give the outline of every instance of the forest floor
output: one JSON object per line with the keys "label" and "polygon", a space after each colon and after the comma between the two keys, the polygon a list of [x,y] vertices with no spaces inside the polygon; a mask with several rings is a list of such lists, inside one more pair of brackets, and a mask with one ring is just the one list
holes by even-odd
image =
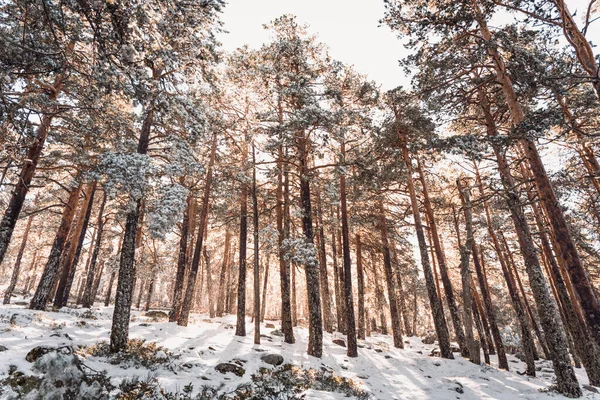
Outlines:
{"label": "forest floor", "polygon": [[[206,315],[193,314],[188,327],[181,327],[165,321],[163,313],[155,312],[133,311],[129,339],[144,339],[128,355],[117,358],[106,353],[112,315],[112,307],[95,307],[91,310],[64,308],[57,312],[40,312],[26,309],[23,299],[15,298],[12,305],[0,307],[0,398],[26,398],[26,377],[37,377],[38,398],[50,398],[48,387],[38,383],[44,374],[52,375],[52,387],[63,391],[74,380],[64,379],[65,385],[55,383],[70,367],[43,353],[51,350],[30,353],[35,347],[58,349],[61,354],[75,353],[80,361],[78,369],[88,375],[105,370],[111,399],[128,390],[141,394],[139,398],[194,398],[203,389],[206,396],[212,391],[233,396],[255,379],[254,387],[261,387],[257,398],[274,399],[298,398],[313,399],[344,399],[348,393],[363,398],[386,399],[559,399],[564,397],[547,390],[554,378],[550,362],[538,361],[538,376],[534,378],[519,375],[516,371],[524,371],[524,363],[509,355],[510,372],[498,370],[492,366],[475,366],[455,353],[455,361],[429,356],[436,345],[426,345],[417,337],[405,337],[405,350],[393,349],[391,336],[376,334],[359,343],[359,358],[347,358],[344,347],[332,342],[336,339],[345,339],[341,334],[325,334],[322,359],[306,356],[307,328],[295,328],[296,344],[285,344],[270,320],[261,325],[261,345],[253,345],[253,323],[247,323],[247,337],[234,336],[235,316],[209,319]],[[583,389],[585,399],[600,399],[594,388],[587,387]],[[277,355],[283,356],[283,366],[274,367],[260,359],[270,354],[272,364],[279,362]],[[239,374],[218,372],[215,368],[219,363]],[[587,384],[584,370],[578,369],[577,374],[581,384]],[[291,372],[283,379],[273,371]],[[281,395],[286,390],[295,393],[296,397]],[[46,370],[38,364],[48,358],[47,363]],[[39,358],[33,363],[25,360],[28,353],[30,359]],[[91,391],[81,390],[80,398]],[[296,368],[285,367],[292,363]]]}

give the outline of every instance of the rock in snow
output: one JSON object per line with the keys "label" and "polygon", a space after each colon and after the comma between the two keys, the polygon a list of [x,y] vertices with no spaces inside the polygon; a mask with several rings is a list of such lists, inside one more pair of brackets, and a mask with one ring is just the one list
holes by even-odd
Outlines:
{"label": "rock in snow", "polygon": [[283,363],[284,359],[281,355],[277,354],[266,354],[262,356],[261,355],[261,360],[266,363],[275,366],[281,365]]}
{"label": "rock in snow", "polygon": [[233,363],[219,363],[214,369],[223,374],[229,373],[229,372],[241,377],[245,374],[245,369],[238,365]]}

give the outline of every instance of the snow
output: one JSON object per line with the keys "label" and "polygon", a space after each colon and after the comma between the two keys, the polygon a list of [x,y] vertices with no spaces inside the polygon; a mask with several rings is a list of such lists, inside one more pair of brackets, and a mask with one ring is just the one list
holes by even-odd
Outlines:
{"label": "snow", "polygon": [[[156,376],[162,386],[169,391],[178,391],[191,382],[195,389],[207,384],[233,389],[242,383],[249,382],[252,374],[262,367],[271,367],[260,360],[261,355],[272,353],[282,354],[285,363],[292,363],[298,367],[319,369],[323,367],[331,368],[336,375],[355,379],[376,399],[527,399],[532,400],[565,398],[553,392],[540,392],[552,384],[551,364],[546,361],[538,361],[538,377],[534,378],[519,375],[516,371],[523,371],[526,365],[509,355],[510,372],[499,370],[492,366],[475,366],[455,352],[456,360],[448,360],[429,356],[435,345],[424,345],[418,337],[405,337],[405,350],[394,349],[391,336],[376,334],[359,343],[359,358],[348,358],[345,354],[346,349],[331,342],[344,336],[338,333],[324,333],[324,357],[319,359],[305,355],[309,331],[302,327],[295,328],[296,344],[285,344],[282,337],[270,334],[273,330],[261,326],[261,332],[267,335],[259,346],[254,344],[252,335],[245,337],[234,337],[235,316],[209,319],[207,315],[192,314],[189,326],[181,327],[169,322],[154,322],[141,311],[132,310],[130,337],[157,343],[179,357],[153,371],[143,368],[126,368],[108,363],[105,358],[89,357],[83,361],[94,370],[107,370],[115,386],[124,378]],[[0,380],[6,378],[10,364],[15,366],[21,371],[31,375],[33,365],[25,360],[25,355],[36,346],[89,345],[108,340],[113,307],[94,307],[93,312],[99,319],[85,319],[81,316],[85,310],[64,308],[58,312],[42,312],[25,309],[23,305],[0,306],[0,343],[9,349],[0,354]],[[245,373],[242,378],[230,373],[224,375],[213,369],[218,363],[241,360]],[[306,399],[343,399],[344,394],[324,392],[311,389],[305,392]],[[10,317],[15,314],[31,318],[32,322],[23,326],[9,324]],[[584,370],[576,369],[580,383],[588,384]],[[585,399],[600,399],[600,395],[584,389]],[[253,325],[248,321],[247,331],[252,333]],[[22,298],[14,298],[13,303],[23,302]],[[167,353],[161,351],[158,357],[167,357]],[[278,322],[266,321],[276,326]]]}

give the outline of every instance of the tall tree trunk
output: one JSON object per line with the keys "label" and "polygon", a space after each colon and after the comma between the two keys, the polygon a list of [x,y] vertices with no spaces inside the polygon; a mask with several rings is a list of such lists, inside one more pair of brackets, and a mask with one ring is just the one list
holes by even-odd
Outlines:
{"label": "tall tree trunk", "polygon": [[[4,294],[3,304],[10,304],[10,300],[13,292],[18,280],[20,272],[21,263],[31,227],[34,215],[33,214],[28,217],[25,229],[22,237],[20,246],[17,255],[13,269],[10,282]],[[34,258],[35,260],[35,253]]]}
{"label": "tall tree trunk", "polygon": [[[345,302],[343,301],[341,279],[340,273],[340,269],[338,266],[337,247],[336,240],[336,231],[335,227],[332,227],[331,237],[332,249],[332,253],[334,276],[334,286],[336,302],[336,310],[337,330],[342,333],[346,333],[345,322]],[[334,221],[336,221],[334,217],[333,210],[332,212],[332,217]]]}
{"label": "tall tree trunk", "polygon": [[[284,160],[283,138],[280,136],[280,143],[277,149],[277,160],[278,178],[276,195],[277,199],[276,215],[277,227],[279,234],[278,242],[279,254],[279,264],[281,295],[281,324],[284,335],[284,342],[290,344],[295,342],[292,317],[291,313],[290,270],[290,260],[286,257],[285,250],[283,245],[285,240],[289,238],[290,230],[289,205],[289,175],[287,158]],[[283,113],[281,101],[279,99],[278,104],[278,112],[279,122],[283,124]],[[285,155],[287,156],[287,149]]]}
{"label": "tall tree trunk", "polygon": [[229,259],[231,238],[231,234],[228,226],[226,226],[225,239],[222,265],[219,282],[219,291],[217,301],[216,317],[222,317],[226,308],[226,290],[229,290],[226,286],[226,280],[229,267]]}
{"label": "tall tree trunk", "polygon": [[35,293],[30,302],[29,308],[36,310],[44,310],[54,291],[59,277],[60,258],[68,235],[69,229],[73,220],[82,186],[81,182],[77,187],[72,189],[63,212],[61,222],[56,234],[49,256]]}
{"label": "tall tree trunk", "polygon": [[253,218],[253,252],[254,258],[253,262],[254,272],[254,338],[254,344],[260,344],[260,325],[261,317],[260,294],[260,271],[259,248],[259,217],[257,193],[256,170],[256,154],[254,142],[252,142],[252,161],[253,165],[252,178],[252,196]]}
{"label": "tall tree trunk", "polygon": [[418,172],[422,187],[424,209],[427,223],[430,228],[430,233],[438,264],[446,298],[453,324],[456,337],[463,357],[469,357],[468,348],[458,306],[454,297],[453,286],[449,277],[446,262],[445,255],[441,246],[436,222],[429,195],[429,191],[422,165],[418,157],[416,157]]}
{"label": "tall tree trunk", "polygon": [[[345,174],[341,172],[340,177],[340,201],[341,209],[342,241],[344,273],[344,296],[346,308],[347,348],[347,357],[358,357],[356,330],[352,286],[352,276],[351,272],[352,268],[350,250],[350,242],[347,205],[346,183]],[[342,166],[345,163],[345,141],[342,137],[340,149]]]}
{"label": "tall tree trunk", "polygon": [[[320,358],[322,356],[323,336],[321,305],[319,289],[319,273],[318,262],[316,258],[309,258],[304,265],[305,271],[309,314],[309,335],[307,353],[312,356]],[[308,139],[303,132],[301,137],[297,141],[300,182],[300,196],[302,208],[302,229],[305,241],[305,245],[311,249],[314,249],[314,241],[312,217],[312,209],[310,189],[310,177],[311,173],[308,164]]]}
{"label": "tall tree trunk", "polygon": [[[381,286],[381,282],[379,278],[378,266],[375,260],[375,254],[373,251],[371,254],[371,266],[373,270],[373,279],[375,286],[375,291],[377,307],[379,311],[380,323],[380,330],[382,334],[388,334],[387,327],[386,314],[385,309],[387,308],[386,305],[385,295]],[[376,324],[373,324],[373,330],[377,330]],[[373,319],[375,322],[375,317]],[[402,340],[401,342],[403,347]]]}
{"label": "tall tree trunk", "polygon": [[[365,311],[365,294],[364,273],[362,263],[362,247],[360,235],[356,233],[356,243],[357,277],[358,306],[358,324],[357,334],[359,339],[365,340],[365,318],[366,320]],[[407,335],[409,332],[407,329]]]}
{"label": "tall tree trunk", "polygon": [[207,285],[206,294],[208,298],[208,309],[210,318],[215,318],[215,308],[214,295],[212,275],[212,270],[211,259],[210,254],[205,246],[203,250],[205,265]]}
{"label": "tall tree trunk", "polygon": [[318,234],[317,241],[319,253],[320,286],[323,309],[323,316],[324,330],[329,333],[333,333],[333,317],[331,299],[331,295],[329,289],[329,280],[327,268],[326,248],[325,241],[323,217],[320,192],[321,192],[320,187],[317,193],[317,214],[318,218],[317,221],[318,225],[317,226]]}
{"label": "tall tree trunk", "polygon": [[267,292],[268,283],[269,277],[269,270],[271,255],[272,254],[268,253],[266,259],[264,271],[262,297],[261,304],[260,323],[264,322],[266,312]]}
{"label": "tall tree trunk", "polygon": [[[536,252],[528,223],[525,217],[505,153],[500,149],[498,144],[492,145],[495,154],[507,204],[509,207],[532,290],[537,305],[538,311],[548,347],[549,355],[553,362],[554,369],[557,376],[557,387],[559,392],[569,396],[581,397],[581,390],[571,365],[567,347],[567,340],[556,305],[550,295]],[[507,100],[515,124],[521,123],[524,119],[509,77],[505,74],[503,62],[496,50],[488,50],[495,60],[499,64],[497,74],[498,78],[503,84],[503,88],[506,96],[511,98]],[[489,111],[487,96],[480,90],[480,105],[485,118],[488,136],[496,136],[497,132],[493,117]],[[482,32],[486,41],[490,41],[491,36],[486,25]],[[531,153],[536,152],[533,142],[529,141]],[[522,118],[519,121],[515,119],[519,114]],[[480,21],[480,26],[485,26]]]}
{"label": "tall tree trunk", "polygon": [[98,292],[104,269],[105,263],[103,259],[100,263],[100,266],[97,274],[95,274],[93,286],[91,293],[92,304],[93,306],[93,300],[95,300]]}
{"label": "tall tree trunk", "polygon": [[[470,263],[469,262],[473,244],[472,224],[471,207],[464,207],[466,231],[466,240],[465,245],[461,244],[460,232],[458,219],[458,215],[453,208],[453,217],[457,238],[457,242],[460,253],[461,269],[460,267],[462,288],[462,295],[465,326],[465,343],[468,349],[468,355],[471,362],[479,365],[481,362],[479,346],[481,344],[475,340],[473,330],[473,316],[472,312],[473,308],[473,300],[470,287],[471,277]],[[479,325],[477,325],[482,346],[487,350],[486,339],[482,334]],[[467,199],[469,194],[466,190],[462,197]],[[487,355],[486,361],[489,365],[489,353],[485,352]],[[461,187],[459,181],[456,182],[459,184],[459,192]]]}
{"label": "tall tree trunk", "polygon": [[36,277],[36,273],[39,262],[38,250],[35,249],[32,256],[31,262],[29,268],[29,276],[24,286],[24,294],[27,295],[29,294],[32,288],[35,283]]}
{"label": "tall tree trunk", "polygon": [[213,169],[216,157],[217,139],[217,133],[213,132],[210,158],[207,170],[202,201],[202,209],[200,215],[199,227],[191,265],[188,277],[188,280],[180,316],[176,324],[182,326],[187,326],[191,309],[199,267],[204,237],[204,231],[208,217],[208,211],[211,189],[213,178]]}
{"label": "tall tree trunk", "polygon": [[[136,239],[142,206],[142,198],[136,198],[131,197],[130,202],[134,204],[132,210],[127,213],[125,228],[122,244],[120,261],[119,265],[117,286],[110,339],[110,350],[113,354],[119,352],[126,348],[128,341],[130,316],[131,310],[133,291],[135,286],[135,261]],[[147,153],[150,139],[150,133],[154,117],[154,109],[150,108],[146,114],[142,128],[138,144],[137,153],[142,155]]]}
{"label": "tall tree trunk", "polygon": [[544,354],[544,358],[549,359],[549,351],[544,337],[542,333],[535,315],[529,303],[528,297],[526,293],[515,261],[513,256],[513,252],[510,248],[502,232],[499,232],[501,242],[505,251],[505,258],[508,268],[516,280],[530,322],[533,327]]}
{"label": "tall tree trunk", "polygon": [[552,254],[552,250],[546,232],[541,211],[534,201],[535,194],[530,191],[528,194],[539,234],[542,250],[548,263],[549,276],[553,283],[556,290],[556,299],[564,310],[565,324],[571,335],[575,352],[574,356],[579,356],[585,368],[590,384],[596,386],[600,386],[600,357],[599,350],[588,331],[587,326],[580,313],[577,312],[572,300],[569,295],[565,282],[562,276],[560,268]]}
{"label": "tall tree trunk", "polygon": [[526,312],[518,292],[514,278],[506,264],[506,261],[495,231],[492,224],[491,214],[485,197],[485,193],[479,170],[476,163],[474,163],[477,185],[481,196],[487,223],[487,231],[492,240],[509,292],[519,323],[521,334],[521,341],[526,362],[527,368],[525,373],[531,376],[535,376],[535,345],[531,333]]}
{"label": "tall tree trunk", "polygon": [[[527,158],[539,194],[549,217],[551,226],[558,243],[558,249],[566,263],[571,280],[575,287],[591,331],[596,343],[600,345],[600,304],[597,299],[587,274],[583,266],[577,249],[569,231],[563,212],[557,199],[534,141],[526,135],[520,139],[520,144]],[[501,84],[506,104],[509,110],[513,125],[517,126],[525,120],[525,115],[519,102],[510,77],[506,70],[504,61],[492,39],[486,20],[479,7],[478,0],[471,0],[476,7],[476,17],[480,32],[487,45],[486,49],[493,62],[498,82]],[[567,353],[563,350],[555,365],[557,369],[558,391],[566,395],[581,396],[581,390],[571,367],[565,367]],[[551,318],[559,318],[555,305],[549,305],[553,311]],[[542,274],[539,278],[543,284],[545,292],[549,294]],[[557,333],[561,339],[565,339],[564,332]],[[553,341],[549,337],[546,331],[547,342]],[[533,253],[536,259],[538,268],[537,254]],[[523,224],[527,225],[524,219]]]}
{"label": "tall tree trunk", "polygon": [[150,309],[153,295],[155,288],[157,273],[156,268],[154,265],[153,268],[151,276],[148,283],[148,287],[146,295],[145,305],[144,310],[147,311]]}
{"label": "tall tree trunk", "polygon": [[87,259],[84,270],[81,274],[79,280],[77,291],[77,295],[76,304],[81,306],[83,298],[83,294],[85,290],[87,278],[90,268],[92,256],[95,248],[96,237],[98,233],[98,224],[96,224],[93,230],[88,251]]}
{"label": "tall tree trunk", "polygon": [[444,358],[453,359],[454,357],[451,349],[448,329],[446,321],[436,289],[433,274],[430,266],[426,242],[419,209],[419,205],[414,185],[412,164],[409,156],[407,138],[400,130],[398,132],[401,142],[403,157],[407,170],[407,182],[412,208],[413,217],[415,225],[415,229],[419,246],[421,262],[426,282],[428,295],[441,355]]}
{"label": "tall tree trunk", "polygon": [[[169,315],[169,322],[175,322],[179,319],[181,311],[186,274],[186,270],[188,262],[188,244],[190,224],[190,212],[193,205],[193,196],[190,190],[187,197],[186,206],[183,215],[183,219],[181,224],[180,233],[179,249],[176,274],[173,292],[173,302],[172,309]],[[183,176],[179,182],[183,184]]]}
{"label": "tall tree trunk", "polygon": [[[483,265],[480,259],[478,246],[474,243],[472,251],[472,255],[476,273],[483,299],[483,300],[491,330],[498,358],[498,364],[500,369],[509,370],[505,349],[502,341],[493,306],[491,295],[489,291],[488,284],[483,269]],[[480,258],[483,259],[483,253]]]}
{"label": "tall tree trunk", "polygon": [[600,67],[593,52],[592,44],[586,38],[583,32],[578,28],[573,15],[569,10],[564,0],[553,0],[561,19],[561,24],[565,37],[575,51],[578,60],[583,68],[588,74],[596,94],[600,99]]}
{"label": "tall tree trunk", "polygon": [[388,293],[390,311],[392,323],[392,328],[394,347],[399,348],[404,348],[403,337],[402,339],[400,317],[397,306],[398,304],[396,294],[391,262],[391,258],[385,213],[382,196],[381,194],[378,202],[379,210],[379,227],[381,234],[382,247],[384,264],[384,269],[386,278]]}
{"label": "tall tree trunk", "polygon": [[400,267],[398,260],[396,248],[392,244],[392,251],[393,267],[394,273],[396,280],[397,292],[398,306],[400,314],[402,317],[404,324],[405,334],[409,335],[410,330],[408,313],[405,302],[404,293],[401,274]]}
{"label": "tall tree trunk", "polygon": [[54,300],[54,306],[60,308],[67,305],[73,280],[85,238],[93,206],[97,182],[95,181],[89,185],[88,190],[84,192],[85,198],[81,207],[81,214],[78,219],[73,237],[73,244],[70,250],[70,254],[67,255],[66,262],[63,267],[62,274]]}
{"label": "tall tree trunk", "polygon": [[[8,205],[0,222],[0,264],[2,263],[12,236],[18,218],[22,208],[33,178],[49,132],[53,118],[59,111],[59,106],[52,106],[50,110],[42,116],[33,141],[28,150],[27,154],[24,159],[23,166],[10,198]],[[48,99],[51,103],[55,101],[58,95],[62,90],[67,74],[63,72],[57,75],[52,86],[53,90],[49,92]]]}
{"label": "tall tree trunk", "polygon": [[112,293],[112,289],[114,285],[114,281],[116,277],[116,273],[115,271],[111,272],[111,273],[105,298],[104,305],[105,307],[109,306]]}
{"label": "tall tree trunk", "polygon": [[[489,350],[488,346],[487,333],[484,328],[482,315],[480,313],[476,301],[472,301],[471,304],[473,317],[479,337],[478,343],[481,343],[481,347],[484,354],[484,362],[489,365],[491,363]],[[480,352],[476,356],[479,361],[477,364],[480,364]],[[477,294],[473,287],[472,293]],[[471,361],[474,362],[475,358],[471,357]]]}
{"label": "tall tree trunk", "polygon": [[[241,182],[240,195],[240,216],[239,257],[239,262],[237,296],[237,310],[236,327],[235,336],[246,336],[245,320],[246,306],[246,284],[247,266],[246,262],[247,242],[247,220],[248,186],[246,182]],[[248,158],[248,144],[246,138],[242,144],[242,169],[245,174]]]}

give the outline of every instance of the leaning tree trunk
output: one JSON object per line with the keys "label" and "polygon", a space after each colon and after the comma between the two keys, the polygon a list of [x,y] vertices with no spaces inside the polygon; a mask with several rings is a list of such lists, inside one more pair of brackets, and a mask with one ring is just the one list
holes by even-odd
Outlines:
{"label": "leaning tree trunk", "polygon": [[63,212],[61,223],[58,229],[43,272],[34,295],[31,300],[29,307],[35,310],[44,310],[53,293],[59,276],[60,258],[68,235],[69,229],[73,220],[82,186],[81,182],[77,187],[72,189]]}
{"label": "leaning tree trunk", "polygon": [[[498,358],[498,365],[500,369],[509,370],[507,357],[500,333],[493,307],[491,295],[488,288],[488,284],[483,269],[483,263],[480,261],[479,250],[475,243],[472,250],[472,255],[476,273],[483,299],[484,304],[488,318]],[[483,253],[480,258],[483,259]]]}
{"label": "leaning tree trunk", "polygon": [[[503,185],[506,202],[510,211],[532,290],[535,299],[549,352],[557,378],[557,387],[560,392],[569,396],[581,397],[581,390],[571,365],[567,347],[567,340],[555,302],[551,298],[546,281],[541,268],[528,223],[525,217],[505,153],[500,149],[498,144],[492,145],[498,164],[498,170]],[[484,92],[480,91],[480,105],[485,118],[488,136],[495,137],[497,133],[494,119],[489,110],[489,104]],[[518,111],[520,111],[512,85],[508,76],[504,77],[500,72],[504,73],[504,64],[501,64],[498,73],[498,78],[509,79],[502,85],[507,87],[504,94],[512,95],[513,107],[516,102]],[[486,41],[491,37],[486,27],[483,34],[487,33]],[[502,63],[500,56],[494,51],[497,61]]]}
{"label": "leaning tree trunk", "polygon": [[[563,212],[557,199],[534,141],[526,135],[520,139],[520,144],[527,158],[539,194],[549,217],[551,227],[557,240],[559,252],[565,261],[569,275],[579,297],[581,305],[593,336],[597,344],[600,344],[600,304],[595,294],[588,276],[583,266],[577,249],[569,231]],[[476,17],[480,32],[487,45],[486,47],[488,54],[492,59],[498,82],[501,84],[506,104],[509,110],[513,124],[516,128],[525,120],[525,116],[502,57],[497,48],[492,42],[492,36],[489,30],[484,16],[479,8],[478,0],[471,0],[476,7],[477,13]],[[581,389],[570,367],[570,372],[564,368],[564,374],[558,380],[558,391],[566,395],[581,396]],[[558,317],[554,306],[554,312],[553,317]],[[537,255],[534,254],[538,265]],[[560,336],[564,337],[564,332]]]}
{"label": "leaning tree trunk", "polygon": [[457,303],[454,297],[453,287],[448,273],[445,256],[440,241],[436,222],[429,195],[428,187],[426,181],[422,165],[417,156],[417,167],[422,187],[423,201],[426,218],[430,231],[434,250],[436,255],[441,277],[444,287],[444,291],[452,320],[457,340],[463,357],[468,357],[469,353],[463,328],[459,310]]}
{"label": "leaning tree trunk", "polygon": [[441,355],[444,358],[453,359],[454,357],[451,349],[448,329],[446,321],[437,292],[432,271],[430,266],[426,242],[419,209],[419,205],[415,190],[413,176],[413,171],[409,155],[406,135],[399,130],[398,133],[402,143],[402,149],[403,157],[407,170],[407,183],[411,202],[416,234],[419,246],[422,267],[423,269],[428,295]]}
{"label": "leaning tree trunk", "polygon": [[180,315],[177,324],[181,326],[187,326],[194,296],[195,288],[202,250],[205,229],[208,217],[208,211],[211,189],[213,178],[213,169],[216,156],[217,140],[217,133],[213,132],[210,158],[206,174],[205,184],[202,202],[202,208],[200,216],[199,226],[192,261],[189,272],[187,285]]}
{"label": "leaning tree trunk", "polygon": [[578,28],[573,15],[569,10],[564,0],[553,0],[561,19],[561,24],[565,37],[575,51],[576,56],[584,70],[588,73],[591,82],[597,97],[600,98],[600,67],[594,54],[592,44],[586,38],[583,32]]}
{"label": "leaning tree trunk", "polygon": [[519,295],[515,281],[506,264],[502,250],[499,243],[498,238],[492,225],[491,215],[485,197],[483,186],[476,163],[475,163],[476,179],[480,194],[484,199],[482,202],[486,216],[488,234],[492,237],[492,242],[502,270],[519,324],[521,332],[521,343],[526,364],[526,369],[525,374],[531,376],[535,376],[535,346],[528,321],[528,318],[522,301]]}
{"label": "leaning tree trunk", "polygon": [[[110,339],[110,351],[114,354],[125,349],[127,345],[129,332],[129,326],[133,292],[135,285],[135,268],[134,268],[136,244],[136,238],[138,231],[138,227],[142,206],[142,198],[134,198],[132,195],[130,202],[133,207],[127,214],[124,234],[123,236],[118,274],[118,278],[111,332]],[[150,133],[153,122],[154,113],[154,109],[150,108],[145,116],[138,144],[137,153],[142,155],[147,153],[150,139]]]}
{"label": "leaning tree trunk", "polygon": [[264,322],[266,311],[267,293],[269,274],[269,266],[271,257],[271,253],[267,254],[265,266],[264,271],[262,297],[261,303],[260,322]]}
{"label": "leaning tree trunk", "polygon": [[[23,234],[21,242],[15,262],[12,273],[10,282],[4,294],[3,304],[9,304],[13,292],[18,280],[19,276],[21,263],[31,227],[31,225],[34,215],[30,215],[27,220],[26,226]],[[34,257],[35,260],[35,254]]]}
{"label": "leaning tree trunk", "polygon": [[[465,245],[461,244],[458,216],[453,207],[453,214],[457,238],[457,242],[460,253],[460,266],[462,289],[462,295],[465,326],[465,340],[469,356],[471,362],[478,365],[481,363],[480,352],[479,347],[480,343],[475,340],[473,330],[473,301],[470,284],[471,280],[471,274],[469,261],[473,243],[471,207],[464,207],[466,231],[466,240]],[[482,335],[482,329],[477,325],[478,330],[482,345],[487,349],[485,336]],[[483,354],[487,354],[486,363],[489,363],[489,355],[486,350]],[[469,195],[467,190],[462,196],[464,197]],[[459,193],[461,187],[459,181],[456,182],[459,184]]]}
{"label": "leaning tree trunk", "polygon": [[79,260],[91,214],[97,182],[95,180],[90,186],[86,194],[84,191],[86,198],[82,205],[81,210],[82,214],[78,221],[73,239],[75,247],[72,247],[72,252],[69,256],[66,263],[63,268],[63,273],[59,282],[58,288],[55,295],[54,306],[58,308],[67,305],[75,273]]}
{"label": "leaning tree trunk", "polygon": [[381,194],[378,202],[379,210],[379,228],[381,232],[382,248],[383,253],[384,269],[387,285],[390,311],[392,323],[392,330],[394,347],[399,348],[404,348],[404,345],[401,330],[401,325],[397,299],[393,276],[393,271],[391,263],[391,257],[384,206]]}
{"label": "leaning tree trunk", "polygon": [[[0,224],[0,265],[4,258],[20,213],[33,178],[47,138],[51,125],[53,119],[59,111],[58,106],[53,106],[50,110],[42,116],[33,141],[28,150],[27,154],[24,159],[23,166]],[[63,72],[56,77],[48,96],[50,103],[54,102],[59,94],[62,90],[67,74]]]}

